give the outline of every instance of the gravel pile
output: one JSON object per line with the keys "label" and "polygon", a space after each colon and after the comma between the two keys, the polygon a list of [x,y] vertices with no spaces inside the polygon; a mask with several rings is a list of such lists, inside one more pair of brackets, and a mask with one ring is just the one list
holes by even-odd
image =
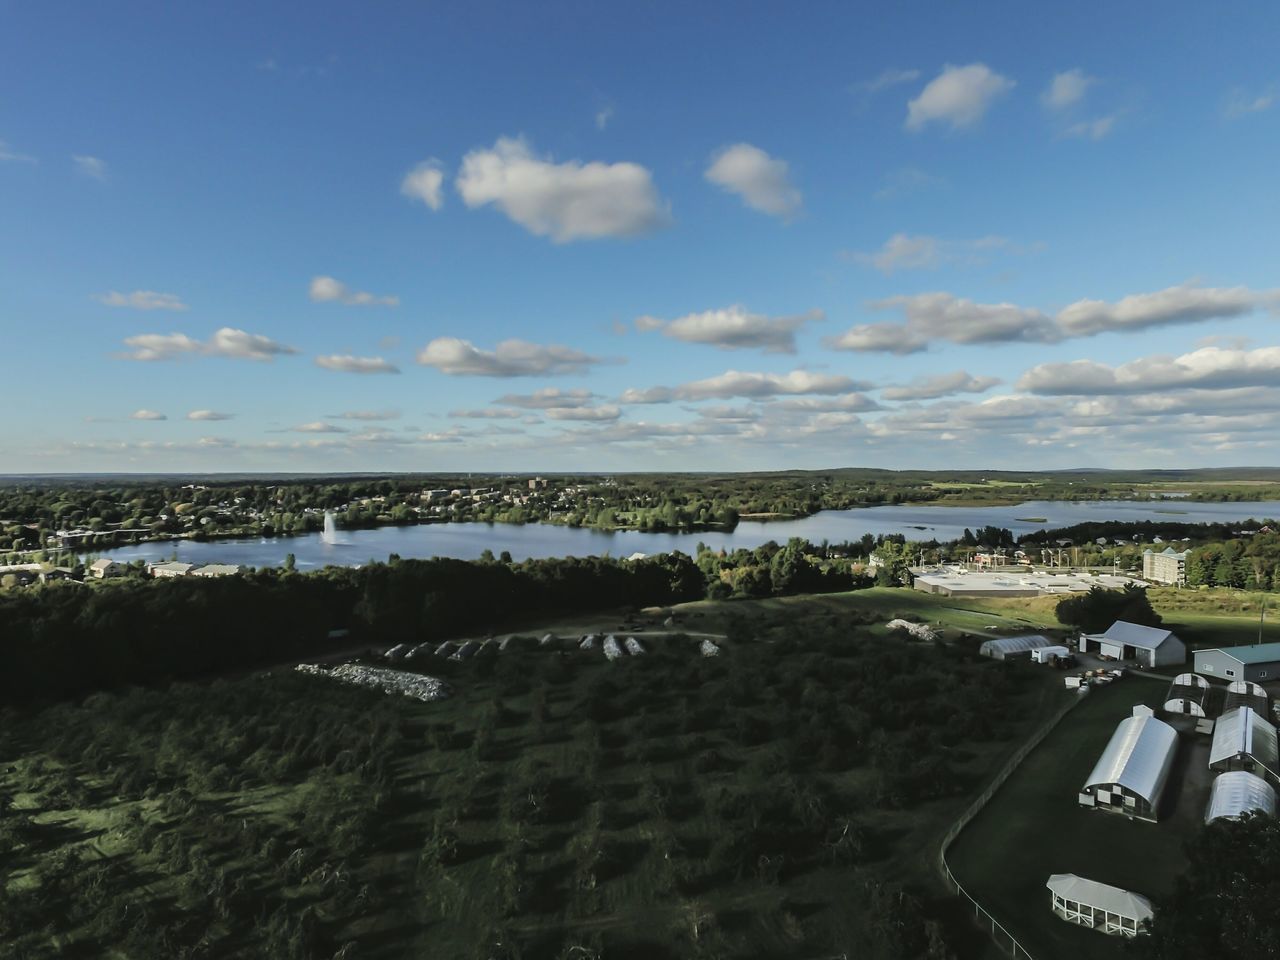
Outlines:
{"label": "gravel pile", "polygon": [[702,657],[714,657],[720,655],[720,647],[710,640],[704,639],[699,646]]}
{"label": "gravel pile", "polygon": [[604,641],[603,646],[603,651],[606,658],[611,661],[615,660],[623,656],[622,650],[616,639],[613,635],[609,635]]}
{"label": "gravel pile", "polygon": [[628,637],[625,642],[625,647],[628,654],[632,656],[639,656],[644,654],[645,650],[641,643],[633,637]]}

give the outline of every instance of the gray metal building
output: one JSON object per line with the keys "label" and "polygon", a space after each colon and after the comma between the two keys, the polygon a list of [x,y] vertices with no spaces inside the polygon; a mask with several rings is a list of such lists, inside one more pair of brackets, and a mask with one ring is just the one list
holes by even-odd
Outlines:
{"label": "gray metal building", "polygon": [[1280,678],[1280,643],[1268,643],[1222,648],[1210,648],[1194,651],[1193,671],[1208,677],[1228,681],[1244,680],[1258,682]]}

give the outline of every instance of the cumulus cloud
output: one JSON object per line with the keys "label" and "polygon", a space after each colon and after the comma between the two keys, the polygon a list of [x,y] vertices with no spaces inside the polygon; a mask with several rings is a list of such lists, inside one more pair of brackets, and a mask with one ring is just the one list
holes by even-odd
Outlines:
{"label": "cumulus cloud", "polygon": [[585,421],[614,421],[620,417],[620,409],[616,406],[608,405],[600,406],[554,407],[546,409],[546,417],[556,420]]}
{"label": "cumulus cloud", "polygon": [[795,333],[807,323],[822,320],[825,314],[820,310],[812,310],[804,314],[771,318],[762,314],[751,313],[738,304],[730,307],[685,315],[669,322],[649,316],[639,317],[635,322],[637,329],[643,331],[661,329],[666,336],[685,342],[713,345],[722,349],[760,349],[768,353],[781,353],[792,354],[796,352]]}
{"label": "cumulus cloud", "polygon": [[387,421],[399,419],[401,415],[398,411],[390,410],[377,411],[373,410],[358,410],[354,411],[347,411],[334,415],[327,415],[327,419],[336,419],[356,421]]}
{"label": "cumulus cloud", "polygon": [[1127,296],[1114,303],[1087,299],[1076,301],[1059,312],[1058,321],[1065,332],[1072,336],[1086,336],[1112,330],[1133,330],[1241,316],[1253,311],[1272,295],[1258,294],[1244,287],[1222,288],[1207,288],[1188,283],[1154,292]]}
{"label": "cumulus cloud", "polygon": [[660,386],[643,389],[628,389],[620,398],[620,402],[630,404],[665,403],[675,401],[698,401],[711,399],[754,398],[810,394],[825,395],[843,394],[870,386],[840,375],[817,374],[804,370],[794,370],[785,374],[754,372],[743,372],[730,370],[720,375],[671,387]]}
{"label": "cumulus cloud", "polygon": [[267,337],[228,327],[218,329],[207,341],[200,341],[182,333],[162,334],[144,334],[126,338],[123,343],[131,349],[122,358],[140,361],[158,361],[178,359],[185,356],[202,356],[269,361],[280,355],[297,354],[297,350]]}
{"label": "cumulus cloud", "polygon": [[884,90],[915,81],[920,75],[920,71],[915,69],[887,68],[873,78],[852,84],[850,88],[852,92],[864,98],[869,97]]}
{"label": "cumulus cloud", "polygon": [[204,409],[190,411],[186,415],[186,419],[190,421],[226,421],[234,418],[233,414]]}
{"label": "cumulus cloud", "polygon": [[926,348],[930,341],[941,340],[961,344],[1021,341],[1032,342],[1052,342],[1060,338],[1058,330],[1051,319],[1039,311],[1020,307],[1009,303],[983,304],[942,292],[888,298],[871,304],[872,309],[900,309],[906,318],[904,324],[884,323],[857,326],[825,342],[831,349],[902,354],[917,352]]}
{"label": "cumulus cloud", "polygon": [[99,181],[105,181],[107,176],[107,166],[104,160],[97,157],[88,155],[73,155],[72,160],[77,170],[83,175]]}
{"label": "cumulus cloud", "polygon": [[136,290],[130,293],[124,293],[113,290],[94,296],[99,302],[112,307],[123,307],[141,310],[159,310],[186,311],[189,307],[175,294],[144,290]]}
{"label": "cumulus cloud", "polygon": [[949,124],[952,129],[968,128],[979,122],[996,99],[1010,91],[1015,85],[1014,81],[995,72],[981,62],[962,66],[946,65],[938,76],[929,82],[917,97],[908,103],[908,113],[905,125],[908,130],[917,131],[934,122]]}
{"label": "cumulus cloud", "polygon": [[160,421],[169,419],[165,414],[153,410],[145,409],[139,409],[130,415],[130,419],[145,421]]}
{"label": "cumulus cloud", "polygon": [[1062,110],[1075,105],[1082,101],[1090,86],[1097,84],[1097,79],[1086,74],[1079,67],[1055,74],[1041,97],[1041,103],[1049,110]]}
{"label": "cumulus cloud", "polygon": [[985,376],[973,376],[962,370],[956,372],[916,378],[908,384],[885,388],[881,394],[885,399],[902,401],[935,399],[960,393],[981,393],[1001,383],[1000,378]]}
{"label": "cumulus cloud", "polygon": [[493,402],[504,406],[543,410],[558,407],[580,407],[588,404],[597,396],[592,392],[583,388],[567,389],[555,387],[538,389],[531,394],[507,394]]}
{"label": "cumulus cloud", "polygon": [[721,148],[714,156],[704,175],[707,180],[732,193],[739,195],[749,207],[780,218],[790,218],[798,212],[802,204],[802,194],[789,181],[787,163],[750,144],[740,143]]}
{"label": "cumulus cloud", "polygon": [[522,138],[500,138],[491,149],[476,149],[465,155],[455,186],[469,209],[491,204],[534,235],[551,237],[554,242],[638,235],[664,226],[671,221],[667,206],[661,200],[648,169],[637,164],[568,161],[560,164],[537,156]]}
{"label": "cumulus cloud", "polygon": [[315,421],[288,428],[293,432],[297,432],[315,434],[335,434],[349,432],[344,428],[325,421]]}
{"label": "cumulus cloud", "polygon": [[390,295],[376,295],[362,291],[353,290],[331,276],[316,276],[311,281],[309,287],[309,297],[314,302],[334,302],[352,306],[380,306],[397,307],[400,302],[398,297]]}
{"label": "cumulus cloud", "polygon": [[1018,383],[1018,389],[1034,394],[1084,396],[1100,394],[1123,394],[1182,388],[1209,389],[1229,389],[1256,386],[1274,386],[1280,382],[1280,347],[1266,347],[1249,351],[1207,347],[1179,356],[1154,356],[1141,358],[1115,367],[1092,360],[1082,360],[1038,365],[1025,373]]}
{"label": "cumulus cloud", "polygon": [[523,419],[526,415],[522,410],[495,407],[476,409],[462,409],[452,410],[447,414],[451,418],[482,419]]}
{"label": "cumulus cloud", "polygon": [[599,358],[561,345],[540,345],[517,339],[503,340],[491,351],[475,347],[469,340],[450,337],[432,339],[417,355],[418,363],[436,368],[445,374],[499,377],[515,377],[579,373],[586,372],[591,366],[604,362]]}
{"label": "cumulus cloud", "polygon": [[400,190],[403,196],[418,200],[434,211],[439,211],[443,203],[443,189],[444,173],[438,160],[431,159],[418,164],[406,174],[402,180]]}
{"label": "cumulus cloud", "polygon": [[318,366],[333,371],[363,374],[400,374],[399,368],[382,357],[361,357],[349,355],[326,355],[316,357],[314,362]]}

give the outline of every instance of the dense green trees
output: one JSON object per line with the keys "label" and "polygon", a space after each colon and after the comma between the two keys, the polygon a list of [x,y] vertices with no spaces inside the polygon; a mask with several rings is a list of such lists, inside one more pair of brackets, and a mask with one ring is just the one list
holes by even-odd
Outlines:
{"label": "dense green trees", "polygon": [[1159,626],[1163,620],[1152,607],[1145,588],[1130,584],[1120,591],[1108,590],[1098,587],[1091,588],[1087,593],[1070,596],[1059,601],[1054,612],[1060,622],[1074,626],[1087,633],[1103,632],[1117,620],[1148,626]]}
{"label": "dense green trees", "polygon": [[1157,903],[1150,936],[1135,940],[1135,955],[1146,960],[1202,960],[1209,957],[1229,957],[1233,960],[1272,960],[1280,955],[1280,915],[1274,907],[1280,895],[1280,821],[1264,816],[1248,816],[1239,821],[1219,820],[1207,826],[1188,844],[1188,866],[1173,895]]}

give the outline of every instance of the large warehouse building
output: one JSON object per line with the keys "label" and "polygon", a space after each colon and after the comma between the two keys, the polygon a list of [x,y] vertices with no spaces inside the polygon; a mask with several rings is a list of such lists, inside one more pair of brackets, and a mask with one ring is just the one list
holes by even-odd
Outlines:
{"label": "large warehouse building", "polygon": [[1117,621],[1102,634],[1085,634],[1080,639],[1080,651],[1088,653],[1093,653],[1123,661],[1135,660],[1143,666],[1150,668],[1183,664],[1186,660],[1186,646],[1172,631],[1161,628],[1148,627],[1123,621]]}
{"label": "large warehouse building", "polygon": [[1120,723],[1085,784],[1078,798],[1081,805],[1122,813],[1130,817],[1155,822],[1158,818],[1160,801],[1176,756],[1178,736],[1174,728],[1156,718],[1149,707],[1138,705],[1133,708],[1133,714]]}
{"label": "large warehouse building", "polygon": [[1220,648],[1210,648],[1194,651],[1193,671],[1210,677],[1225,680],[1243,680],[1259,682],[1280,677],[1280,643],[1268,643]]}

